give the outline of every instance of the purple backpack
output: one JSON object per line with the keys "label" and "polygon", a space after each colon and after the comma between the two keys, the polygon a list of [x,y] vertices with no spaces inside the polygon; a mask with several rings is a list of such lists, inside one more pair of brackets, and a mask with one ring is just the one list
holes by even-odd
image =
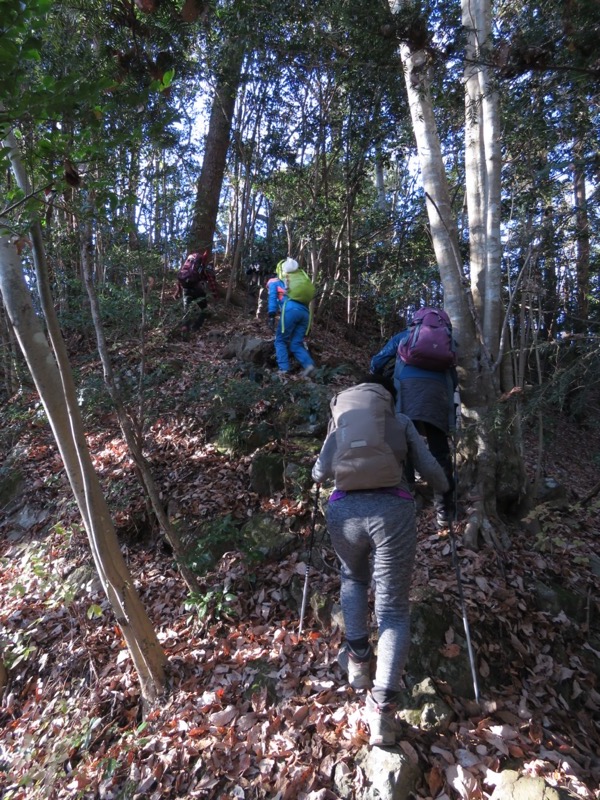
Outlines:
{"label": "purple backpack", "polygon": [[456,355],[454,343],[452,336],[452,328],[449,316],[444,310],[426,307],[419,310],[415,314],[407,337],[399,343],[397,354],[405,364],[428,370],[442,372],[456,365]]}

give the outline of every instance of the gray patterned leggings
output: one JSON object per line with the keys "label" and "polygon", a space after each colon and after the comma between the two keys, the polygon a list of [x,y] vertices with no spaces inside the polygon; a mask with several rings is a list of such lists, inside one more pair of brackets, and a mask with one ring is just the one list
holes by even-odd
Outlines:
{"label": "gray patterned leggings", "polygon": [[326,514],[328,529],[341,566],[341,603],[347,639],[353,641],[368,636],[368,591],[370,583],[370,555],[373,555],[373,578],[375,582],[375,611],[378,627],[378,652],[374,691],[375,696],[391,695],[401,689],[401,682],[410,644],[409,593],[416,546],[416,528],[414,503],[404,498],[378,491],[356,491],[328,504]]}

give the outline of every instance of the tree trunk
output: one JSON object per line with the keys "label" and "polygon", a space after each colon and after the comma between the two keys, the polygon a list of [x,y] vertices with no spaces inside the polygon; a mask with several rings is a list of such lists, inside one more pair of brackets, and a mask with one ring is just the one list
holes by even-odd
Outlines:
{"label": "tree trunk", "polygon": [[[47,322],[51,349],[39,319],[35,313],[16,248],[6,235],[0,235],[0,289],[7,313],[45,409],[86,529],[96,568],[100,579],[128,647],[140,680],[142,695],[147,701],[153,701],[164,693],[166,684],[164,655],[151,622],[135,590],[132,578],[121,552],[110,514],[89,454],[72,375],[48,285],[41,226],[34,218],[31,229],[34,260],[42,308]],[[10,148],[9,156],[17,182],[25,193],[29,194],[29,183],[20,161],[15,137],[10,133],[2,144]]]}
{"label": "tree trunk", "polygon": [[240,83],[243,58],[243,48],[236,42],[231,42],[225,47],[224,66],[217,80],[212,105],[202,167],[199,180],[189,242],[189,250],[203,250],[207,248],[212,251],[219,207],[219,202],[224,176],[237,92]]}
{"label": "tree trunk", "polygon": [[501,166],[498,97],[489,77],[489,70],[485,62],[491,34],[491,12],[489,0],[464,0],[463,5],[463,24],[467,38],[464,73],[465,85],[465,151],[467,202],[469,227],[471,286],[475,308],[481,321],[486,348],[494,359],[498,355],[502,316],[501,287],[500,193],[500,172]]}
{"label": "tree trunk", "polygon": [[584,164],[584,140],[578,135],[574,148],[574,167],[573,174],[574,190],[576,238],[576,271],[577,281],[573,330],[578,333],[584,332],[588,329],[590,281],[590,237],[587,207],[586,182]]}
{"label": "tree trunk", "polygon": [[63,358],[52,353],[40,322],[35,313],[22,272],[17,252],[6,236],[0,236],[0,290],[9,316],[47,415],[87,532],[96,568],[117,622],[121,629],[140,679],[142,693],[145,699],[153,701],[165,691],[165,658],[152,624],[135,590],[132,577],[124,561],[105,500],[89,454],[70,373],[61,362],[60,369],[56,361]]}
{"label": "tree trunk", "polygon": [[5,390],[7,396],[11,398],[20,388],[20,380],[18,364],[18,352],[13,331],[3,305],[0,304],[0,344],[2,371],[4,376]]}
{"label": "tree trunk", "polygon": [[[467,119],[466,133],[471,259],[471,291],[460,258],[457,225],[452,213],[450,195],[431,97],[430,57],[427,48],[413,49],[409,43],[401,44],[400,51],[425,194],[432,240],[444,290],[444,306],[451,318],[459,349],[459,373],[465,428],[462,445],[464,461],[460,482],[471,487],[467,531],[473,545],[479,533],[491,537],[488,518],[496,515],[498,498],[502,498],[502,506],[517,502],[525,492],[524,468],[513,432],[505,426],[502,439],[495,433],[503,428],[496,423],[498,415],[509,419],[508,402],[499,407],[500,385],[498,374],[499,362],[493,360],[499,349],[501,322],[499,210],[500,195],[497,105],[485,74],[480,72],[480,54],[490,13],[488,0],[474,0],[462,19],[467,22],[468,53],[465,70]],[[391,12],[401,14],[407,4],[401,0],[390,0]]]}
{"label": "tree trunk", "polygon": [[381,149],[379,146],[376,151],[375,164],[375,173],[374,177],[375,181],[375,186],[377,198],[376,204],[378,209],[384,212],[388,210],[388,203],[385,188],[385,172],[382,160]]}
{"label": "tree trunk", "polygon": [[136,467],[138,478],[150,502],[151,507],[160,527],[173,550],[177,561],[179,570],[190,592],[199,592],[199,584],[194,574],[186,565],[186,547],[178,533],[171,524],[160,500],[159,494],[149,465],[143,454],[142,427],[139,422],[137,433],[131,417],[125,408],[116,384],[100,314],[99,304],[92,278],[92,270],[90,262],[90,250],[87,246],[82,253],[82,262],[85,282],[88,294],[99,353],[103,367],[105,384],[112,400],[123,436]]}

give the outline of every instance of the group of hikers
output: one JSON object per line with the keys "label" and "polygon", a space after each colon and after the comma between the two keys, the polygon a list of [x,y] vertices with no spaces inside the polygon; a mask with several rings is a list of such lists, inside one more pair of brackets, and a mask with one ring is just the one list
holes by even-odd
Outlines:
{"label": "group of hikers", "polygon": [[[310,377],[316,368],[307,346],[306,339],[311,326],[311,315],[310,304],[315,294],[314,284],[296,260],[288,257],[278,263],[276,272],[268,280],[265,287],[268,297],[268,314],[269,326],[275,334],[274,344],[279,376],[285,377],[291,371],[290,356],[294,356],[301,366],[303,377]],[[218,291],[214,269],[209,260],[209,250],[199,253],[193,253],[188,256],[178,274],[174,298],[183,297],[184,317],[181,328],[184,335],[201,328],[205,320],[208,289],[217,299]]]}
{"label": "group of hikers", "polygon": [[[372,746],[392,746],[400,739],[401,725],[396,714],[410,642],[409,596],[416,546],[415,472],[432,487],[437,528],[444,529],[456,518],[453,466],[449,440],[456,421],[456,348],[448,315],[442,309],[424,308],[415,313],[410,328],[403,326],[371,360],[370,371],[355,385],[337,394],[331,401],[331,417],[327,435],[311,473],[318,487],[326,479],[334,483],[325,511],[328,532],[340,563],[341,579],[340,599],[346,638],[337,659],[354,691],[366,691],[365,712]],[[306,377],[316,369],[304,342],[311,323],[309,305],[314,296],[314,285],[295,260],[289,257],[278,263],[278,272],[267,281],[269,325],[275,333],[275,351],[279,371],[284,375],[290,371],[290,353],[298,360]],[[378,629],[376,658],[369,637],[369,589],[373,582],[375,593],[375,613]],[[394,377],[386,375],[391,361]]]}

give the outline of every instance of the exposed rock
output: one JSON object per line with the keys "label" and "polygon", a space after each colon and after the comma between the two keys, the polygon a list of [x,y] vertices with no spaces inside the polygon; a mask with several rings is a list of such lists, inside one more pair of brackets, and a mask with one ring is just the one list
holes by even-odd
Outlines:
{"label": "exposed rock", "polygon": [[15,508],[14,513],[5,516],[4,523],[8,526],[9,530],[6,538],[10,541],[17,541],[23,538],[23,535],[34,528],[46,522],[50,517],[50,513],[49,509],[42,509],[28,505],[23,505],[23,495],[19,501],[15,498],[11,507]]}
{"label": "exposed rock", "polygon": [[370,749],[364,747],[358,755],[357,761],[363,768],[369,784],[359,795],[360,800],[407,800],[415,790],[421,775],[421,771],[416,763],[402,750],[401,745],[389,748],[374,747]]}
{"label": "exposed rock", "polygon": [[237,358],[241,361],[264,365],[268,363],[270,357],[273,353],[273,345],[272,341],[256,337],[241,335],[243,336],[235,336],[223,349],[221,354],[223,358],[227,359],[232,358]]}
{"label": "exposed rock", "polygon": [[341,606],[339,603],[335,602],[334,603],[331,610],[331,625],[333,629],[338,628],[343,632],[345,632],[345,626]]}
{"label": "exposed rock", "polygon": [[288,531],[282,529],[281,524],[272,517],[264,514],[258,514],[251,517],[242,527],[241,532],[246,547],[261,554],[266,558],[280,558],[291,551],[296,545],[297,541],[296,537]]}
{"label": "exposed rock", "polygon": [[513,770],[505,770],[500,773],[499,780],[491,796],[491,800],[566,800],[575,796],[563,789],[554,787],[545,782],[543,778],[539,777],[521,775]]}
{"label": "exposed rock", "polygon": [[275,432],[273,426],[266,421],[262,421],[253,426],[233,421],[228,421],[220,428],[213,441],[217,451],[234,455],[251,452],[267,444],[275,438]]}
{"label": "exposed rock", "polygon": [[540,581],[533,581],[533,592],[536,606],[540,611],[558,614],[562,612],[573,621],[585,622],[588,612],[588,601],[587,597],[568,590],[562,585],[548,585]]}
{"label": "exposed rock", "polygon": [[260,451],[253,458],[250,469],[250,482],[252,490],[262,496],[271,496],[284,488],[284,463],[283,458],[280,454]]}
{"label": "exposed rock", "polygon": [[9,465],[5,465],[0,470],[0,506],[5,514],[10,513],[11,507],[21,496],[24,489],[24,481],[22,473],[18,469],[13,468]]}
{"label": "exposed rock", "polygon": [[339,798],[350,798],[356,796],[356,774],[354,770],[350,768],[346,762],[340,761],[334,768],[332,778],[334,788]]}
{"label": "exposed rock", "polygon": [[546,477],[537,489],[533,502],[534,506],[546,505],[550,508],[559,509],[566,509],[570,501],[568,488],[551,477]]}
{"label": "exposed rock", "polygon": [[332,616],[335,603],[334,598],[329,594],[324,594],[314,590],[310,595],[310,606],[313,612],[314,617],[319,625],[323,628],[329,629],[332,625]]}
{"label": "exposed rock", "polygon": [[600,577],[600,557],[591,554],[590,559],[590,569],[592,574],[597,577]]}
{"label": "exposed rock", "polygon": [[91,564],[76,567],[69,575],[64,578],[64,583],[66,588],[71,590],[74,596],[78,596],[85,593],[90,595],[104,592],[102,584],[96,571]]}
{"label": "exposed rock", "polygon": [[442,731],[448,728],[454,716],[454,712],[438,694],[431,678],[426,678],[425,680],[413,687],[410,693],[404,695],[402,702],[403,708],[399,713],[399,717],[414,727],[418,727],[424,730],[437,730]]}
{"label": "exposed rock", "polygon": [[[424,597],[412,603],[411,610],[411,629],[412,641],[407,664],[408,682],[410,686],[416,686],[431,675],[448,683],[456,695],[468,698],[473,696],[472,676],[466,643],[461,634],[462,622],[460,618],[455,618],[449,606],[438,602],[436,598]],[[446,632],[453,628],[455,641],[459,648],[453,657],[446,656]]]}

